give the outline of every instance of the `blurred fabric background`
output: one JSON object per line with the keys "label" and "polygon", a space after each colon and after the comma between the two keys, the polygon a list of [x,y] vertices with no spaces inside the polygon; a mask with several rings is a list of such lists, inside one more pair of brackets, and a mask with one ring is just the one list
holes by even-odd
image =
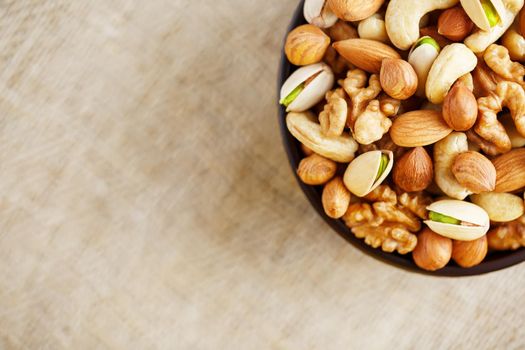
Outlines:
{"label": "blurred fabric background", "polygon": [[401,271],[363,255],[334,233],[311,208],[294,179],[281,144],[277,121],[276,80],[282,39],[297,2],[229,0],[205,1],[166,0],[130,1],[17,0],[0,2],[0,209],[0,349],[229,349],[522,348],[525,344],[522,336],[525,265],[474,278],[431,278]]}

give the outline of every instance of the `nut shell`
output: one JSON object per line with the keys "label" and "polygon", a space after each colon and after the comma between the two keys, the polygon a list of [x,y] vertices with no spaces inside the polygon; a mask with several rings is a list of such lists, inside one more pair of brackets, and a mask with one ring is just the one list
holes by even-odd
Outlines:
{"label": "nut shell", "polygon": [[337,163],[331,160],[325,158],[317,154],[313,154],[303,159],[302,159],[298,166],[297,173],[299,177],[305,184],[312,185],[321,185],[329,181],[335,174],[337,170]]}
{"label": "nut shell", "polygon": [[383,43],[377,41],[365,39],[349,39],[336,42],[332,45],[340,55],[355,66],[370,73],[380,73],[383,59],[390,58],[395,58],[399,59],[400,55],[391,47]]}
{"label": "nut shell", "polygon": [[[344,177],[344,184],[352,193],[359,197],[363,197],[380,185],[389,174],[392,169],[394,161],[393,156],[393,152],[389,151],[371,151],[362,154],[351,162],[345,172]],[[376,180],[377,175],[379,168],[382,154],[386,154],[388,156],[389,160],[388,164],[382,175]]]}
{"label": "nut shell", "polygon": [[412,253],[415,264],[424,270],[433,271],[443,268],[451,260],[453,245],[451,239],[442,236],[434,232],[428,228],[425,228],[418,236],[418,241],[416,247]]}
{"label": "nut shell", "polygon": [[414,95],[418,86],[418,77],[414,69],[410,63],[401,59],[394,59],[388,58],[383,60],[380,72],[380,82],[383,89],[388,95],[396,99],[403,100],[407,99]]}
{"label": "nut shell", "polygon": [[472,267],[477,265],[483,261],[487,254],[488,248],[487,240],[487,236],[485,235],[473,241],[453,241],[452,255],[452,259],[460,266],[466,268]]}
{"label": "nut shell", "polygon": [[330,8],[327,4],[327,0],[305,0],[303,10],[303,14],[307,22],[321,28],[328,28],[332,26],[336,23],[338,19],[336,15],[332,12]]}
{"label": "nut shell", "polygon": [[320,62],[323,58],[330,43],[330,38],[319,28],[311,24],[307,24],[296,27],[288,35],[285,44],[285,53],[289,61],[294,65],[301,66],[312,64]]}
{"label": "nut shell", "polygon": [[337,17],[346,21],[359,21],[369,17],[378,11],[384,2],[384,0],[369,0],[365,1],[361,0],[328,0],[328,4]]}
{"label": "nut shell", "polygon": [[317,63],[311,65],[305,66],[298,69],[290,75],[283,85],[280,92],[280,98],[282,99],[287,96],[297,87],[308,80],[312,80],[309,83],[300,93],[287,108],[287,112],[303,112],[309,109],[324,99],[325,95],[332,87],[334,83],[334,74],[330,67],[324,63]]}
{"label": "nut shell", "polygon": [[473,93],[469,88],[462,84],[455,84],[446,96],[443,105],[443,118],[450,127],[456,131],[466,131],[472,128],[477,120],[478,112],[478,103]]}
{"label": "nut shell", "polygon": [[406,113],[398,117],[394,122],[390,130],[390,134],[392,139],[396,145],[404,147],[413,147],[430,145],[444,138],[453,131],[443,120],[441,112],[430,110],[419,110]]}
{"label": "nut shell", "polygon": [[351,194],[345,186],[343,181],[341,177],[335,177],[325,185],[322,194],[322,204],[325,212],[327,216],[334,219],[338,219],[344,216],[349,206],[351,198]]}
{"label": "nut shell", "polygon": [[431,158],[423,147],[416,147],[402,156],[395,164],[393,172],[393,179],[395,184],[401,189],[406,192],[415,192],[424,190],[431,184],[434,176],[433,163]]}
{"label": "nut shell", "polygon": [[490,227],[490,222],[488,214],[480,207],[472,203],[458,200],[450,200],[446,199],[432,203],[427,209],[434,212],[451,217],[470,224],[469,226],[465,225],[458,225],[450,224],[429,220],[423,221],[431,230],[443,236],[453,239],[465,241],[469,241],[477,239],[486,234]]}
{"label": "nut shell", "polygon": [[489,192],[495,190],[496,178],[496,169],[489,159],[477,152],[472,151],[468,151],[458,155],[455,159],[452,168],[452,172],[459,184],[467,188],[470,192],[475,193]]}
{"label": "nut shell", "polygon": [[469,35],[473,28],[474,24],[463,9],[460,7],[455,7],[444,11],[440,16],[438,20],[438,33],[453,41],[462,41]]}

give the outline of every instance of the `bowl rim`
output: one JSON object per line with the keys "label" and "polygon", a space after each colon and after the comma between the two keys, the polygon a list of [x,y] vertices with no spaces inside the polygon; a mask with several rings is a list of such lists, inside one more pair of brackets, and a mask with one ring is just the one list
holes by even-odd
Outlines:
{"label": "bowl rim", "polygon": [[[497,271],[520,263],[525,261],[525,249],[523,248],[513,251],[493,252],[489,259],[474,267],[468,268],[463,268],[452,263],[437,271],[427,271],[419,268],[413,261],[410,254],[404,255],[384,252],[380,249],[373,248],[365,244],[363,240],[355,237],[342,221],[329,218],[325,213],[321,203],[321,197],[320,188],[304,184],[299,178],[295,171],[302,157],[299,142],[288,132],[285,121],[286,115],[285,108],[278,104],[278,114],[281,137],[291,168],[297,182],[310,203],[317,212],[332,229],[349,243],[367,255],[387,264],[410,272],[433,276],[458,277],[479,275]],[[289,63],[284,52],[284,45],[286,36],[291,30],[299,25],[306,23],[302,13],[304,0],[300,0],[298,4],[281,45],[281,55],[277,83],[277,96],[279,96],[281,87],[290,74],[296,67]]]}

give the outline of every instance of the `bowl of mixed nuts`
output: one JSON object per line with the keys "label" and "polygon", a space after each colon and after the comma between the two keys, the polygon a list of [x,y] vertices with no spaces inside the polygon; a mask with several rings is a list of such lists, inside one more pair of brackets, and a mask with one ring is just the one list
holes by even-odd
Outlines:
{"label": "bowl of mixed nuts", "polygon": [[360,250],[385,262],[410,270],[434,275],[455,276],[482,274],[514,265],[525,260],[525,65],[525,0],[306,0],[299,4],[285,39],[279,81],[280,124],[285,148],[300,185],[313,206],[333,229]]}

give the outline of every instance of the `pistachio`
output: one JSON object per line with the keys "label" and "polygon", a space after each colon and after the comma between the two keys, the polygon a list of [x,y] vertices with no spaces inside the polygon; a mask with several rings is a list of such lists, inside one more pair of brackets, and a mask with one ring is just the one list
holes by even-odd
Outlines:
{"label": "pistachio", "polygon": [[464,241],[469,241],[477,239],[486,234],[490,226],[490,221],[487,212],[482,208],[472,203],[456,200],[446,200],[437,201],[426,208],[429,210],[429,219],[424,222],[431,230],[441,235],[452,239]]}
{"label": "pistachio", "polygon": [[334,75],[330,67],[323,63],[316,63],[316,64],[305,66],[298,69],[288,78],[281,88],[280,97],[280,103],[287,107],[287,112],[302,112],[307,110],[322,100],[327,92],[332,88],[334,81]]}
{"label": "pistachio", "polygon": [[425,87],[428,75],[433,64],[440,52],[440,47],[436,40],[435,40],[429,36],[424,36],[419,39],[413,47],[408,56],[408,61],[413,67],[418,77],[418,87],[416,93],[417,96],[421,97],[425,97]]}
{"label": "pistachio", "polygon": [[461,4],[463,8],[472,21],[481,29],[485,31],[488,31],[499,23],[501,19],[501,14],[503,14],[505,10],[505,6],[501,0],[461,0]]}
{"label": "pistachio", "polygon": [[327,0],[305,0],[303,11],[304,16],[307,22],[321,28],[328,28],[334,25],[338,20],[337,16],[333,13],[328,5]]}
{"label": "pistachio", "polygon": [[393,153],[390,151],[381,151],[371,151],[362,154],[351,162],[345,172],[344,177],[344,182],[347,188],[354,194],[359,197],[365,196],[381,184],[386,178],[392,169],[393,165]]}

